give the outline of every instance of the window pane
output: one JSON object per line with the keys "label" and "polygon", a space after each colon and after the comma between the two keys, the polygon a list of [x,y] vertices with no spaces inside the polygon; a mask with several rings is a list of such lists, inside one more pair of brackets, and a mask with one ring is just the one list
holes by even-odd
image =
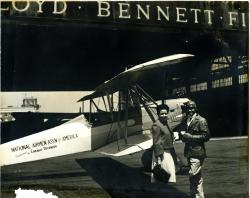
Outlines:
{"label": "window pane", "polygon": [[248,75],[246,74],[241,74],[243,75],[239,75],[239,84],[247,83],[248,81]]}
{"label": "window pane", "polygon": [[217,80],[212,81],[212,88],[216,88],[221,87],[231,86],[232,84],[232,77],[227,77],[229,78],[225,78]]}

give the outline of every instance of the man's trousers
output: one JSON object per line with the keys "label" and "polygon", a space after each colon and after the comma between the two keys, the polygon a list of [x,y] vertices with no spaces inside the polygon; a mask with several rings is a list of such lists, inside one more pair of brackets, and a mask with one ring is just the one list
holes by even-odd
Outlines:
{"label": "man's trousers", "polygon": [[188,162],[190,170],[189,171],[190,189],[190,194],[191,198],[204,198],[203,184],[203,180],[201,170],[204,159],[192,158],[188,158]]}

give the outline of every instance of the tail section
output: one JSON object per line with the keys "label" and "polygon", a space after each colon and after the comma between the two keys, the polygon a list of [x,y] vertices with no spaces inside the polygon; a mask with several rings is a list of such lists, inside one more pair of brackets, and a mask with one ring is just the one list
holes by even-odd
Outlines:
{"label": "tail section", "polygon": [[4,144],[0,145],[0,155],[1,157],[0,162],[0,166],[32,161],[65,155],[80,152],[87,151],[91,150],[91,126],[89,126],[82,114],[81,116],[75,118],[63,124],[53,128],[31,135],[15,140],[8,142]]}

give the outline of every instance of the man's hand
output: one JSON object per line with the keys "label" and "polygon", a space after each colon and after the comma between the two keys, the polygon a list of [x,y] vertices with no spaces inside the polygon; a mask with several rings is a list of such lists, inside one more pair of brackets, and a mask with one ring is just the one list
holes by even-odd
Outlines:
{"label": "man's hand", "polygon": [[157,164],[161,165],[162,160],[161,159],[159,156],[157,159]]}
{"label": "man's hand", "polygon": [[157,157],[157,162],[160,166],[163,160],[163,154]]}

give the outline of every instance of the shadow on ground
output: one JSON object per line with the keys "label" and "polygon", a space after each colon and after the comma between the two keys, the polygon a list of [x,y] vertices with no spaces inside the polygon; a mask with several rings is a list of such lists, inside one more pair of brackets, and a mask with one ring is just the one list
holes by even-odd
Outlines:
{"label": "shadow on ground", "polygon": [[172,185],[165,184],[160,182],[155,183],[151,183],[151,178],[149,173],[144,173],[141,168],[132,168],[114,160],[113,158],[99,157],[101,158],[83,159],[78,159],[76,160],[81,167],[86,170],[86,174],[90,176],[105,190],[113,197],[125,198],[136,197],[145,197],[143,198],[151,197],[155,197],[159,198],[163,197],[168,198],[188,198],[187,194],[179,190]]}
{"label": "shadow on ground", "polygon": [[46,174],[36,175],[20,176],[16,173],[6,174],[2,174],[2,180],[6,181],[4,182],[13,181],[26,181],[31,180],[48,179],[55,179],[62,178],[75,177],[84,176],[86,175],[85,172],[72,172],[70,173],[60,173]]}

